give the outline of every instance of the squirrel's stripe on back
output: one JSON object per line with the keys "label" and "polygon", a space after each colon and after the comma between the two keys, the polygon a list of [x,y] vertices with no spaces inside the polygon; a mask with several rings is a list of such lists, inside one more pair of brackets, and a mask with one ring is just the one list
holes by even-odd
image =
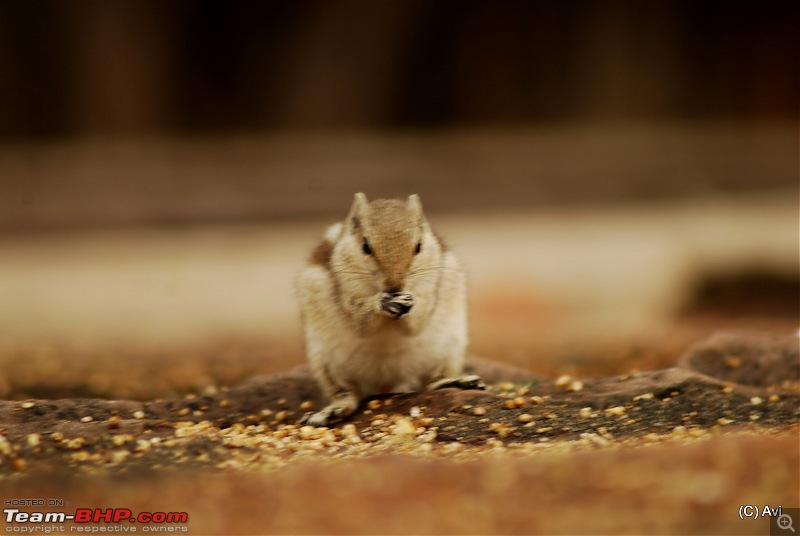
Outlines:
{"label": "squirrel's stripe on back", "polygon": [[440,234],[435,231],[432,231],[432,233],[436,239],[440,246],[442,252],[444,253],[449,251],[449,246],[445,240],[444,240]]}
{"label": "squirrel's stripe on back", "polygon": [[330,269],[330,261],[333,249],[333,244],[326,239],[322,239],[317,245],[312,252],[309,261],[312,264],[321,266],[327,269]]}

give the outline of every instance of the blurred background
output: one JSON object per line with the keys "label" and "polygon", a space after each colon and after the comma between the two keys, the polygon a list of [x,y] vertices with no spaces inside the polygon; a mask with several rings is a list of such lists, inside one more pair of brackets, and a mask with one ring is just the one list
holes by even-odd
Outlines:
{"label": "blurred background", "polygon": [[[673,0],[522,1],[430,0],[249,2],[245,1],[0,1],[0,360],[18,377],[0,382],[4,396],[23,396],[68,361],[76,372],[75,393],[144,396],[187,385],[228,382],[302,361],[302,342],[290,282],[325,225],[345,215],[357,190],[373,198],[420,194],[429,217],[460,254],[471,275],[473,351],[542,371],[597,373],[624,366],[648,367],[668,362],[692,340],[718,328],[794,331],[800,309],[798,277],[798,3]],[[124,366],[151,360],[164,366],[166,354],[193,378],[123,386]],[[84,373],[99,359],[114,381],[97,374],[87,385]]]}

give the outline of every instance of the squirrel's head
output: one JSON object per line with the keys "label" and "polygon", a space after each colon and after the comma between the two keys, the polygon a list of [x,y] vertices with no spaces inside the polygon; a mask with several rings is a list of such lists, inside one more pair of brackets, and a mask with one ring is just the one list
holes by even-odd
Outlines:
{"label": "squirrel's head", "polygon": [[353,271],[370,281],[372,289],[390,293],[404,291],[409,276],[421,273],[440,264],[442,249],[424,217],[420,200],[416,193],[405,200],[376,200],[370,203],[363,193],[357,193],[347,218],[343,225],[337,248],[341,264],[342,272]]}

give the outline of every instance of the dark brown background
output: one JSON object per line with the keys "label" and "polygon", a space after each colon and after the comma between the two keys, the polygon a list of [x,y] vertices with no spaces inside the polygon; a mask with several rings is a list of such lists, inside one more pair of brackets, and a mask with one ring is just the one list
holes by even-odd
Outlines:
{"label": "dark brown background", "polygon": [[373,197],[420,193],[428,210],[476,213],[627,202],[694,199],[764,190],[797,194],[797,98],[800,88],[796,32],[800,11],[795,2],[655,1],[511,2],[396,0],[375,2],[302,0],[292,2],[200,1],[0,1],[0,233],[102,227],[246,222],[338,216],[355,191],[364,190]]}
{"label": "dark brown background", "polygon": [[562,2],[389,0],[376,2],[309,0],[289,2],[213,1],[36,1],[0,3],[0,133],[6,139],[145,133],[184,133],[318,127],[387,127],[549,123],[566,121],[746,118],[796,118],[800,73],[797,62],[797,2],[747,2],[676,0],[566,1]]}

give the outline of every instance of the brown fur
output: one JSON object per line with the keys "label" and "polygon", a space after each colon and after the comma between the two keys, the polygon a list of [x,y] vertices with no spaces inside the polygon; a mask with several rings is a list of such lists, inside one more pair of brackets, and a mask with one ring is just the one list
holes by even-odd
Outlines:
{"label": "brown fur", "polygon": [[330,260],[333,249],[333,244],[324,238],[317,245],[312,252],[309,261],[312,264],[321,266],[327,269],[330,269]]}

